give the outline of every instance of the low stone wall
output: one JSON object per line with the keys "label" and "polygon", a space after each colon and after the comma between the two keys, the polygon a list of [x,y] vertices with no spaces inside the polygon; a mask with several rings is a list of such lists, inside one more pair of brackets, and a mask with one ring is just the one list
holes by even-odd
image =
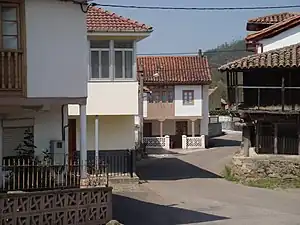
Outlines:
{"label": "low stone wall", "polygon": [[232,165],[232,175],[238,178],[243,180],[250,179],[272,178],[289,179],[298,178],[299,180],[300,174],[300,156],[275,155],[258,155],[250,157],[246,157],[239,155],[233,156]]}

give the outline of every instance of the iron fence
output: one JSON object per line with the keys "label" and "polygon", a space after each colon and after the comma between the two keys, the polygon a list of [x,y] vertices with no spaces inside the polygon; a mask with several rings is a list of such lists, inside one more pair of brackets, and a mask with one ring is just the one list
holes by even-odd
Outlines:
{"label": "iron fence", "polygon": [[[46,190],[59,189],[76,188],[80,187],[81,183],[81,169],[82,165],[77,164],[73,163],[68,165],[56,165],[44,163],[45,164],[38,163],[34,160],[13,158],[3,159],[3,164],[0,168],[0,192],[17,191],[27,191]],[[108,180],[107,165],[103,164],[99,164],[99,166],[97,169],[91,165],[86,165],[87,171],[88,172],[87,179],[91,179],[98,178],[98,184],[96,185],[108,186]],[[101,178],[101,182],[100,184],[99,178]]]}

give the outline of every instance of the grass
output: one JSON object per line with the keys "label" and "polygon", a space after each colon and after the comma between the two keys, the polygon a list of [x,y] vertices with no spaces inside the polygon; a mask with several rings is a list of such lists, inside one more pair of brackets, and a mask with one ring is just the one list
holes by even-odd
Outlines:
{"label": "grass", "polygon": [[272,189],[285,189],[300,188],[300,178],[298,179],[289,179],[271,178],[251,179],[245,180],[237,178],[233,174],[230,166],[225,166],[224,170],[222,174],[224,178],[225,179],[229,181],[242,184],[248,186],[261,188]]}

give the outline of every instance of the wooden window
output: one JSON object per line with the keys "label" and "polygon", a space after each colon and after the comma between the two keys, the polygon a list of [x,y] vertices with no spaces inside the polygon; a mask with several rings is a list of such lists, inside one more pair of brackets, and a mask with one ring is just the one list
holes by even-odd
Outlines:
{"label": "wooden window", "polygon": [[0,35],[1,33],[0,40],[0,49],[16,49],[20,48],[20,9],[18,4],[4,4],[0,3]]}
{"label": "wooden window", "polygon": [[173,103],[174,99],[174,94],[173,90],[168,90],[168,101],[169,103]]}
{"label": "wooden window", "polygon": [[184,105],[193,105],[194,103],[194,91],[192,90],[183,90],[182,94],[183,104]]}
{"label": "wooden window", "polygon": [[163,103],[166,103],[167,101],[167,92],[166,91],[162,91],[161,94],[161,99]]}

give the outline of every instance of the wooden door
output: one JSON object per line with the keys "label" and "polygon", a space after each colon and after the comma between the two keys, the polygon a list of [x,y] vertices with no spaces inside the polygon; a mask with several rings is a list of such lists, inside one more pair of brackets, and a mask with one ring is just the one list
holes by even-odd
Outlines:
{"label": "wooden door", "polygon": [[188,122],[186,121],[176,121],[175,126],[175,135],[173,143],[173,147],[176,148],[182,148],[182,135],[187,135],[188,127]]}
{"label": "wooden door", "polygon": [[152,135],[152,123],[150,122],[146,122],[145,124],[144,122],[143,131],[143,136],[146,137],[151,137]]}
{"label": "wooden door", "polygon": [[68,138],[68,147],[69,163],[70,163],[74,162],[76,154],[76,123],[76,119],[69,119],[68,122],[69,127]]}

